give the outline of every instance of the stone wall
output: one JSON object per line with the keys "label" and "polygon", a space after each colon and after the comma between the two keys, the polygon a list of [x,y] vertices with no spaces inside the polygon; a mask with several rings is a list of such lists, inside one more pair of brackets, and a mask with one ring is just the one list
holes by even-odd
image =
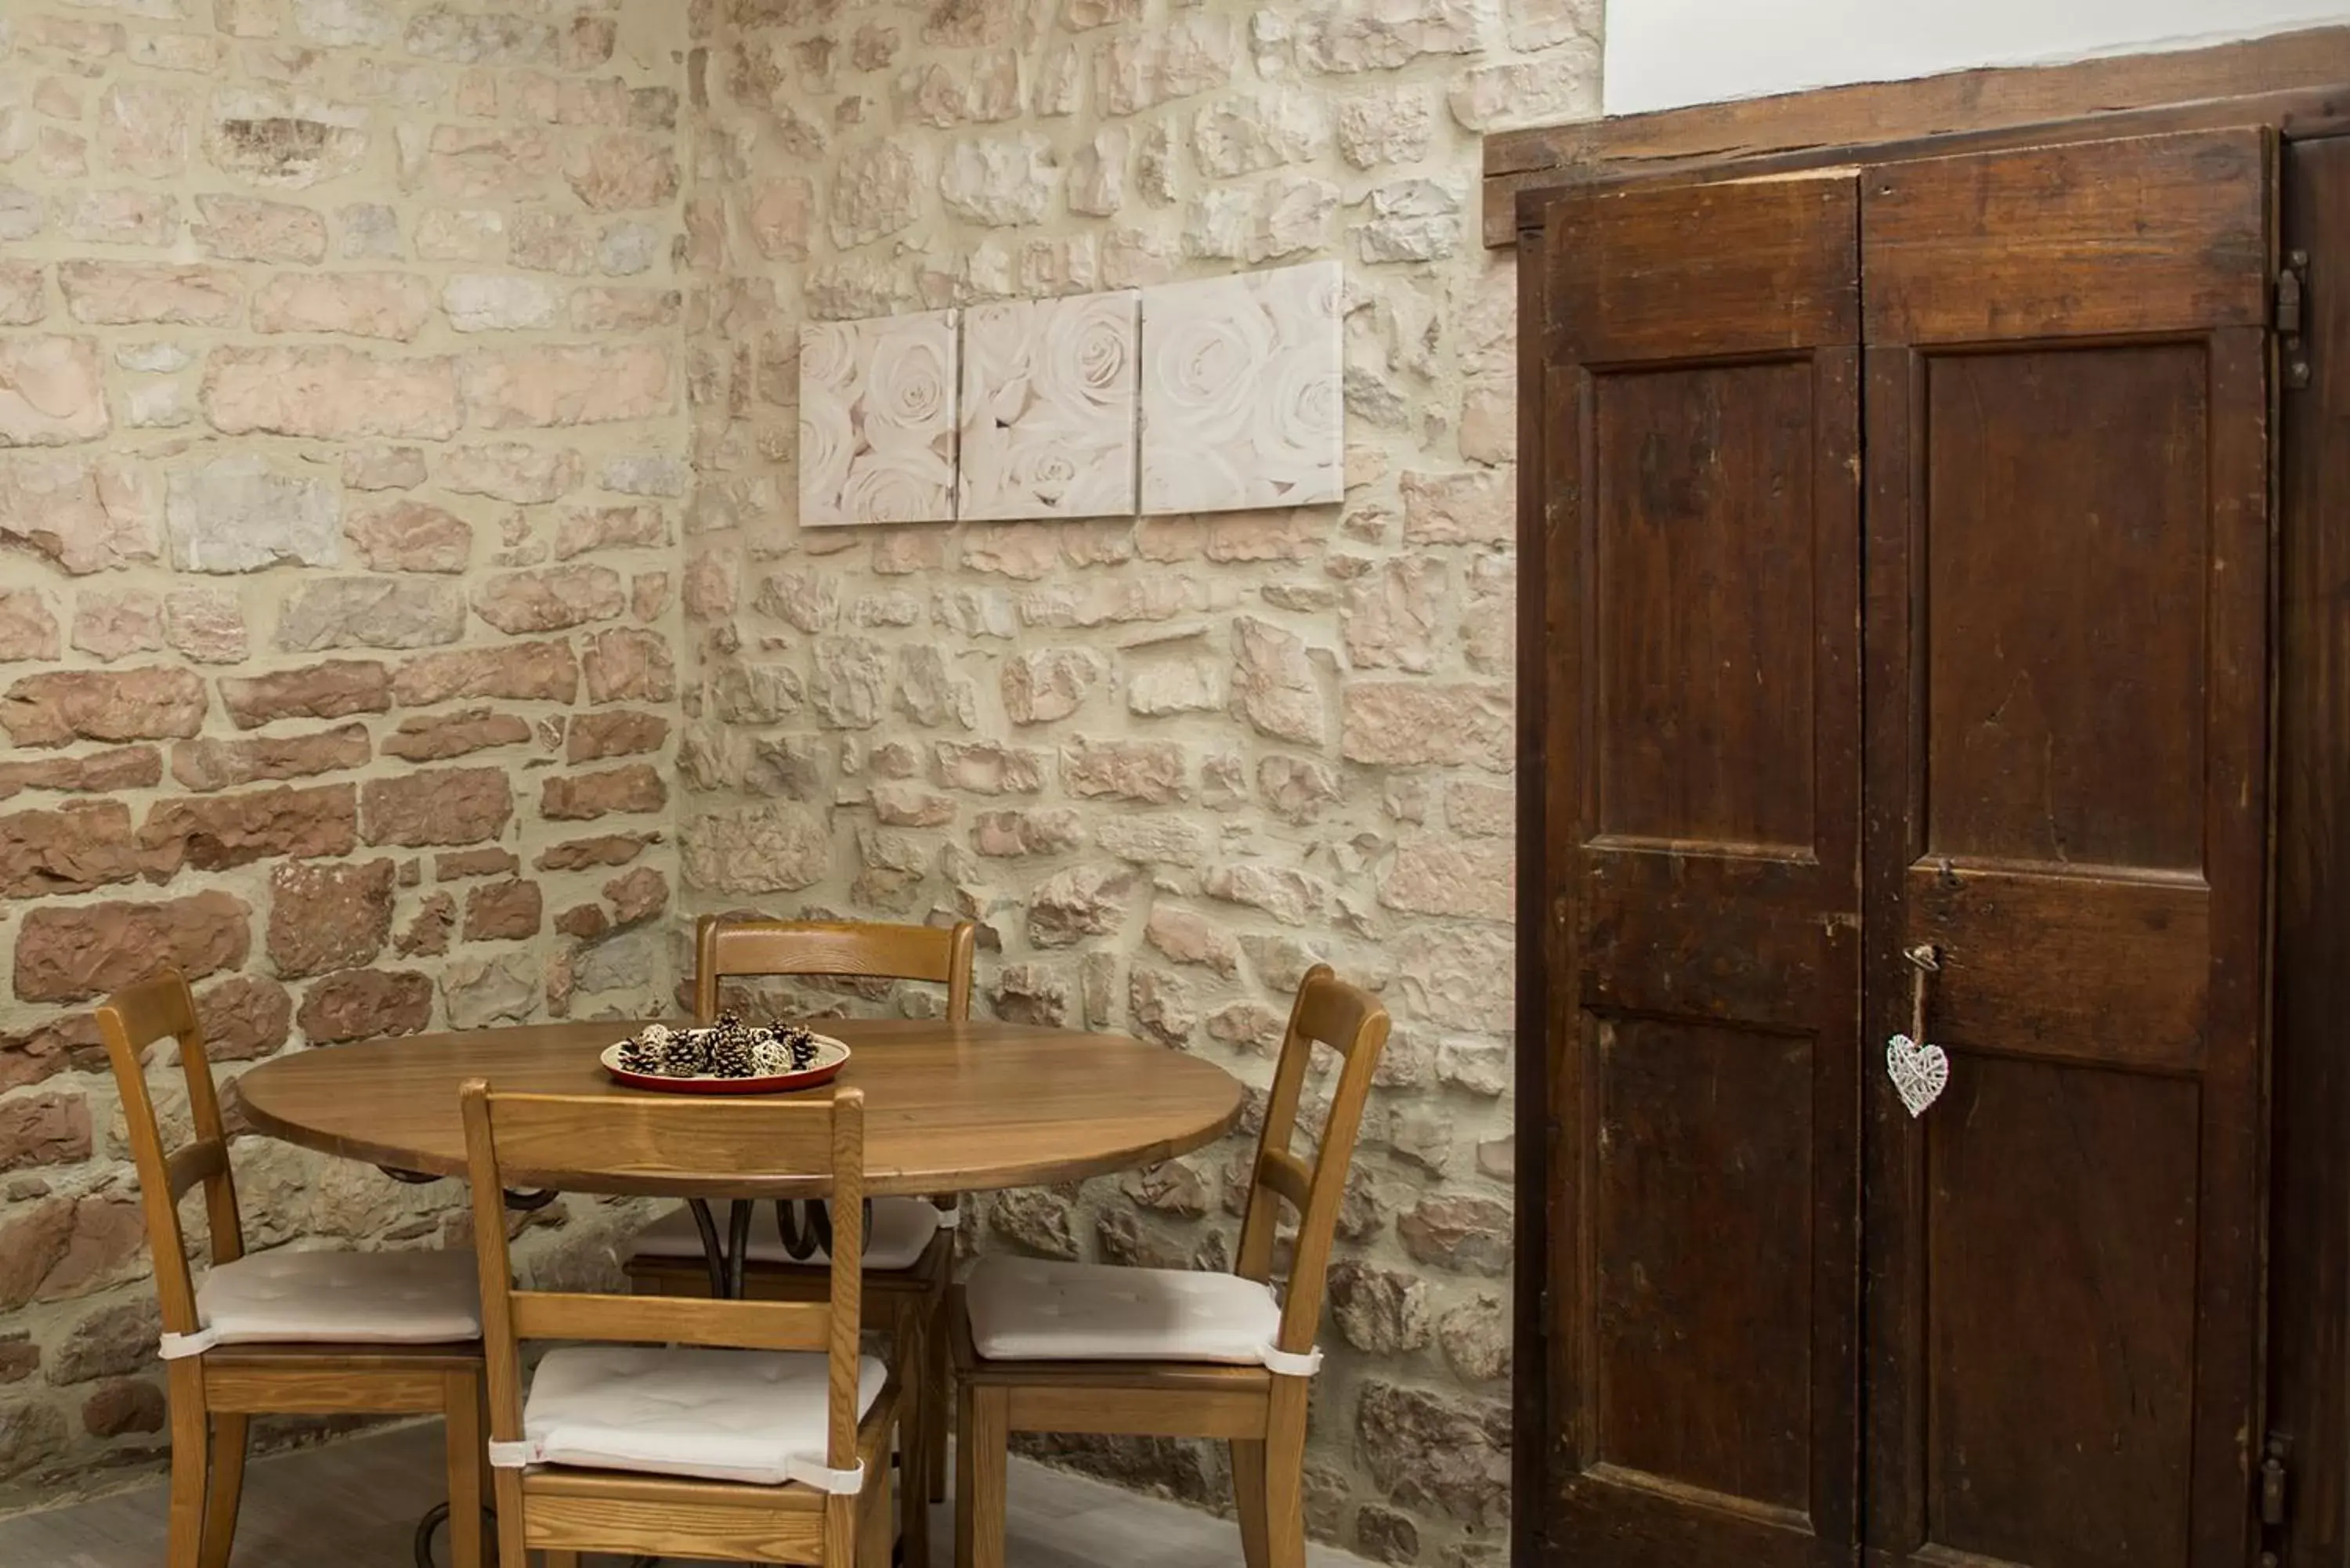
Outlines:
{"label": "stone wall", "polygon": [[[153,1300],[116,1100],[86,1008],[167,956],[193,974],[224,1077],[283,1049],[433,1028],[654,1007],[673,981],[661,921],[671,899],[678,517],[687,493],[681,293],[684,19],[667,0],[538,4],[499,13],[406,0],[11,0],[0,9],[0,1502],[65,1490],[152,1459],[162,1442]],[[463,1241],[460,1187],[400,1188],[373,1171],[249,1138],[235,1158],[253,1243],[324,1237],[380,1246]],[[601,1268],[612,1223],[577,1199],[537,1217],[526,1251],[544,1266]]]}
{"label": "stone wall", "polygon": [[[19,0],[0,13],[0,1507],[152,1459],[160,1445],[151,1298],[116,1107],[86,1014],[89,1000],[169,952],[196,973],[226,1078],[276,1050],[432,1027],[654,1009],[677,981],[684,917],[724,908],[982,921],[983,1006],[1003,1018],[1086,1023],[1202,1053],[1262,1086],[1297,976],[1318,958],[1381,990],[1399,1019],[1344,1220],[1308,1478],[1314,1532],[1393,1563],[1497,1563],[1507,1495],[1513,271],[1475,245],[1479,132],[1596,107],[1597,0],[511,0],[499,11],[411,0]],[[1347,262],[1348,501],[1290,514],[801,532],[792,518],[800,322],[1146,283],[1326,256]],[[972,1245],[1143,1262],[1222,1264],[1236,1231],[1245,1142],[1151,1171],[992,1200]],[[236,1155],[255,1240],[409,1244],[462,1237],[456,1195],[246,1139]],[[1222,1457],[1204,1446],[1075,1443],[1058,1452],[1123,1478],[1221,1502]],[[576,1198],[538,1217],[525,1252],[549,1271],[597,1272],[629,1214]],[[935,1006],[917,994],[813,992],[816,1006]]]}
{"label": "stone wall", "polygon": [[[1506,1508],[1511,1028],[1513,268],[1475,244],[1480,130],[1590,112],[1597,103],[1596,0],[1328,0],[1305,5],[1162,0],[705,0],[692,11],[696,188],[686,207],[692,462],[681,587],[688,628],[681,832],[686,907],[982,921],[983,1005],[999,1016],[1119,1029],[1209,1057],[1263,1085],[1298,975],[1317,958],[1382,991],[1398,1020],[1344,1220],[1308,1477],[1313,1532],[1391,1563],[1498,1563]],[[795,349],[800,322],[1133,285],[1327,256],[1347,263],[1348,501],[1341,507],[1201,518],[804,531],[793,523]],[[973,1243],[1057,1257],[1221,1265],[1236,1232],[1245,1144],[1239,1140],[1153,1171],[995,1200]],[[1204,1446],[1082,1443],[1060,1451],[1118,1476],[1222,1501],[1222,1458]]]}

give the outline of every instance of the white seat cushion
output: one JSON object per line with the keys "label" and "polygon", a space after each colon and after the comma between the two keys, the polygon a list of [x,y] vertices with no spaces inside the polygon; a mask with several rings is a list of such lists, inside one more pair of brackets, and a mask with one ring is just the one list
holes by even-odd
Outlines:
{"label": "white seat cushion", "polygon": [[992,1257],[981,1260],[967,1280],[965,1293],[974,1346],[981,1357],[993,1360],[1169,1360],[1259,1365],[1277,1334],[1282,1311],[1267,1285],[1226,1273],[1159,1270]]}
{"label": "white seat cushion", "polygon": [[288,1343],[430,1344],[473,1340],[483,1333],[474,1261],[472,1254],[414,1250],[370,1252],[281,1250],[245,1257],[212,1268],[196,1293],[197,1314],[213,1344]]}
{"label": "white seat cushion", "polygon": [[[886,1197],[874,1199],[863,1262],[867,1272],[889,1272],[910,1268],[920,1259],[941,1225],[942,1216],[932,1204],[917,1198]],[[681,1208],[647,1228],[637,1236],[631,1255],[641,1258],[702,1258],[706,1255],[699,1230],[690,1210]],[[780,1264],[796,1263],[782,1244],[772,1205],[762,1202],[754,1217],[748,1256],[752,1262]],[[728,1204],[713,1204],[713,1213],[723,1242],[728,1234]],[[806,1262],[811,1267],[829,1264],[829,1253],[819,1246]]]}
{"label": "white seat cushion", "polygon": [[[525,1436],[536,1457],[547,1463],[773,1485],[791,1480],[793,1463],[822,1468],[827,1456],[827,1361],[822,1355],[686,1347],[581,1346],[556,1349],[546,1355],[531,1384],[525,1408]],[[860,1420],[883,1387],[887,1372],[879,1359],[860,1358],[858,1407]]]}

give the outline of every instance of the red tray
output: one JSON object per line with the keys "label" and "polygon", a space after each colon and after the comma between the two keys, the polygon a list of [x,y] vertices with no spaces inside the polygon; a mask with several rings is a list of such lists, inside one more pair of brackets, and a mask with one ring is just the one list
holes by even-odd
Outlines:
{"label": "red tray", "polygon": [[683,1078],[635,1072],[618,1065],[618,1056],[626,1042],[617,1042],[604,1049],[598,1060],[612,1079],[631,1087],[654,1092],[695,1095],[761,1095],[801,1091],[833,1082],[849,1059],[850,1048],[843,1042],[819,1034],[814,1037],[820,1053],[816,1065],[800,1071],[760,1076],[726,1078],[705,1075]]}

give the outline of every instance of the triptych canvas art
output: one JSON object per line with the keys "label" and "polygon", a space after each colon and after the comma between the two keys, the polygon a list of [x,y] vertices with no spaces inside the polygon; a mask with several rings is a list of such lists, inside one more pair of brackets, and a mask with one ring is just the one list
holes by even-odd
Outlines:
{"label": "triptych canvas art", "polygon": [[1162,514],[1303,505],[1339,501],[1343,495],[1342,266],[1330,263],[1143,289],[804,327],[801,359],[801,521],[807,525]]}

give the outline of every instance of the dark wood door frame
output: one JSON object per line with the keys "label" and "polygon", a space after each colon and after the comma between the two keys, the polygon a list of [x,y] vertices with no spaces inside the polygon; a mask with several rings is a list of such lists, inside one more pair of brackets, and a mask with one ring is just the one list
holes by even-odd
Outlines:
{"label": "dark wood door frame", "polygon": [[[2270,125],[2287,141],[2285,247],[2312,247],[2304,332],[2287,358],[2314,363],[2314,380],[2283,397],[2277,526],[2281,590],[2276,660],[2275,982],[2272,1044],[2278,1119],[2268,1177],[2271,1214],[2270,1427],[2286,1437],[2288,1523],[2269,1537],[2283,1568],[2350,1566],[2350,446],[2337,433],[2350,420],[2350,27],[2170,58],[2228,55],[2274,71],[2257,93],[2237,87],[2197,99],[2121,106],[2096,93],[2095,67],[2065,67],[2082,96],[2071,108],[2037,99],[2028,119],[1922,133],[1896,119],[1887,140],[1799,145],[1761,132],[1741,144],[1638,146],[1627,133],[1593,138],[1591,156],[1537,170],[1496,170],[1489,141],[1488,240],[1520,243],[1518,771],[1517,1148],[1517,1291],[1513,1561],[1524,1568],[1545,1564],[1543,1516],[1557,1431],[1542,1347],[1555,1270],[1545,1212],[1562,1132],[1554,1123],[1547,1041],[1562,1005],[1556,940],[1566,909],[1552,887],[1544,783],[1552,765],[1544,715],[1567,694],[1550,690],[1544,668],[1554,637],[1544,563],[1555,456],[1546,452],[1544,377],[1563,326],[1550,319],[1541,244],[1546,192],[1631,183],[1680,184],[2171,130]],[[1734,108],[1747,114],[1801,102],[1791,98]],[[2294,159],[2291,143],[2311,143],[2306,161]],[[2288,363],[2278,384],[2299,386]]]}
{"label": "dark wood door frame", "polygon": [[1484,141],[1482,234],[1489,248],[1518,244],[1547,189],[1655,180],[1692,181],[2080,140],[2258,124],[2276,125],[2289,140],[2350,130],[2350,27],[2335,26],[2190,50],[2107,57],[2056,66],[1988,67],[1897,82],[1863,84],[1499,133]]}

